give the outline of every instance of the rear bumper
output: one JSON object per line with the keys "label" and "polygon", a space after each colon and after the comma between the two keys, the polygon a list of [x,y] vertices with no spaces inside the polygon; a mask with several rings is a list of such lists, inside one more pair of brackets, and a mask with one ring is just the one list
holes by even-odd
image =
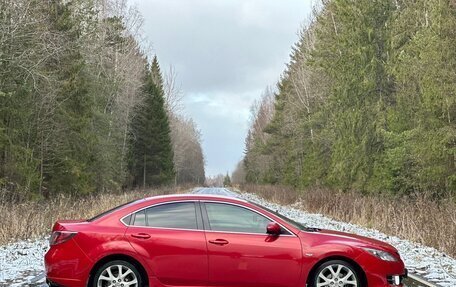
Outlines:
{"label": "rear bumper", "polygon": [[83,252],[73,239],[55,246],[51,246],[50,250],[46,254],[44,259],[46,278],[52,285],[50,286],[75,287],[82,287],[87,285],[90,269],[92,262]]}
{"label": "rear bumper", "polygon": [[58,285],[60,284],[55,283],[49,279],[47,277],[46,279],[46,284],[50,287],[62,287],[60,286]]}
{"label": "rear bumper", "polygon": [[75,281],[64,278],[46,278],[46,283],[47,283],[49,287],[68,287],[85,286],[85,285],[78,281]]}

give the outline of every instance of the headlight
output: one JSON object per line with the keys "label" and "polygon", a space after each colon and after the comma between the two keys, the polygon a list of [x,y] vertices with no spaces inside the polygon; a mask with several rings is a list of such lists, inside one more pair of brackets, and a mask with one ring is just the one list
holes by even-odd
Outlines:
{"label": "headlight", "polygon": [[387,252],[380,250],[368,248],[362,248],[366,251],[380,259],[387,261],[394,262],[398,260],[391,254]]}

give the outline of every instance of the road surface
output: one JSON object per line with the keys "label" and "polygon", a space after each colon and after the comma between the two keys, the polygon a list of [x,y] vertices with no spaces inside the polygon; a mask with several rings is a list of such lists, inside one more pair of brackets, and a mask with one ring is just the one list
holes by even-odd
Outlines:
{"label": "road surface", "polygon": [[233,192],[226,188],[217,188],[212,187],[208,188],[202,188],[196,189],[191,193],[198,194],[202,194],[215,195],[233,197],[237,197],[238,195],[238,193]]}

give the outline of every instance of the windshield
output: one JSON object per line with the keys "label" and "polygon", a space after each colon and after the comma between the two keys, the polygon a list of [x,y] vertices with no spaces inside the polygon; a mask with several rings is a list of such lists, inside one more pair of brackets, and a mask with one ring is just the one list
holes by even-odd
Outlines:
{"label": "windshield", "polygon": [[254,202],[249,202],[275,215],[284,221],[291,225],[300,230],[305,230],[308,228],[302,224],[291,219],[281,214],[277,211],[274,211],[268,208]]}

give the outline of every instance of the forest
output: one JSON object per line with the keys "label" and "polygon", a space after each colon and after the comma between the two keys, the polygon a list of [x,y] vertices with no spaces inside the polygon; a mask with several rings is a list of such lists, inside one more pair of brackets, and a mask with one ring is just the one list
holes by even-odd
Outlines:
{"label": "forest", "polygon": [[157,57],[142,34],[141,26],[143,21],[139,12],[122,0],[49,0],[0,0],[0,189],[3,194],[31,199],[47,198],[56,194],[66,194],[77,195],[136,188],[142,188],[191,183],[202,183],[204,179],[204,160],[199,129],[180,109],[182,95],[173,68],[163,72]]}
{"label": "forest", "polygon": [[313,10],[313,14],[301,30],[299,40],[292,49],[290,60],[277,85],[267,89],[261,99],[252,106],[250,129],[246,139],[245,156],[232,175],[233,182],[244,183],[284,185],[302,189],[318,186],[343,191],[358,191],[367,194],[407,195],[424,193],[435,198],[456,197],[456,2],[448,0],[334,0],[323,2]]}

